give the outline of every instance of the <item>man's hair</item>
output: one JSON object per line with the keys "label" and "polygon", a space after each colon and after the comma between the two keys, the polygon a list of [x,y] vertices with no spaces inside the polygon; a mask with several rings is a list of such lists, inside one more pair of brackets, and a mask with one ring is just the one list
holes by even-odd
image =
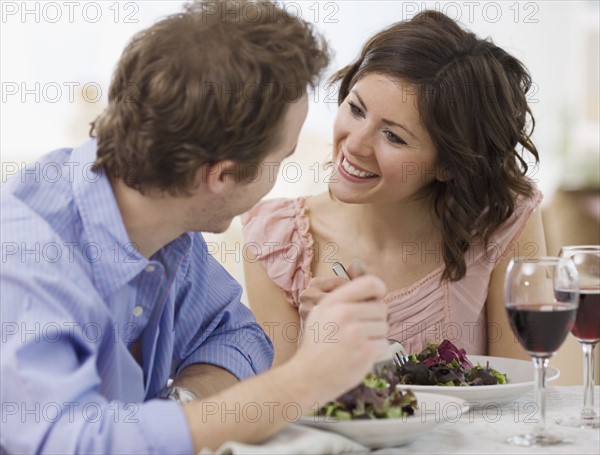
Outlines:
{"label": "man's hair", "polygon": [[169,16],[135,35],[125,49],[115,69],[106,110],[92,123],[91,136],[97,138],[98,150],[94,169],[102,169],[114,178],[122,179],[126,184],[141,191],[147,188],[155,188],[175,194],[186,194],[191,187],[197,171],[202,165],[223,160],[232,160],[240,164],[240,172],[257,166],[280,140],[283,118],[290,105],[305,94],[308,86],[314,87],[322,70],[327,66],[329,59],[327,46],[323,38],[314,31],[311,25],[270,2],[237,1],[198,1],[187,5],[182,13]]}
{"label": "man's hair", "polygon": [[526,176],[528,165],[517,149],[526,150],[538,161],[538,153],[530,138],[535,124],[526,96],[532,85],[531,76],[521,62],[489,40],[479,38],[442,13],[424,10],[409,21],[396,23],[369,39],[356,61],[334,74],[331,81],[341,81],[338,101],[341,105],[356,81],[369,74],[385,75],[415,91],[420,117],[437,151],[437,165],[453,177],[447,181],[435,180],[423,190],[422,196],[431,196],[441,227],[443,244],[442,249],[445,265],[443,279],[458,280],[466,275],[465,253],[475,241],[482,241],[487,249],[491,235],[514,213],[516,195],[533,196],[533,186]]}

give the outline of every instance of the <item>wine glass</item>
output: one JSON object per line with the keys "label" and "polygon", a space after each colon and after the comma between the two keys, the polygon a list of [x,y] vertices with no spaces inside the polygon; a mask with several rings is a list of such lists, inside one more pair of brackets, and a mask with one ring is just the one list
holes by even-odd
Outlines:
{"label": "wine glass", "polygon": [[514,445],[531,446],[544,446],[568,443],[573,442],[553,433],[546,432],[545,405],[546,370],[550,357],[558,350],[574,324],[579,296],[579,283],[578,272],[572,259],[553,257],[543,257],[533,259],[516,258],[511,261],[508,267],[505,282],[505,306],[512,329],[521,345],[532,358],[535,374],[535,395],[539,413],[539,420],[533,432],[509,437],[506,442]]}
{"label": "wine glass", "polygon": [[579,303],[575,323],[572,329],[572,333],[582,346],[584,358],[583,371],[584,399],[583,408],[580,415],[556,420],[559,425],[596,429],[600,428],[599,417],[594,408],[594,367],[595,359],[594,350],[600,340],[600,245],[583,246],[566,246],[561,249],[560,256],[573,259],[580,278],[580,290]]}

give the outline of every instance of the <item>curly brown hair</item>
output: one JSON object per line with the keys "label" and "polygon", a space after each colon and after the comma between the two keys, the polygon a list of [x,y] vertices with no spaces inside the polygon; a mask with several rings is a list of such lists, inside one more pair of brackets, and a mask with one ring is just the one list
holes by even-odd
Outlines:
{"label": "curly brown hair", "polygon": [[442,251],[445,267],[442,279],[456,281],[466,275],[465,254],[474,242],[481,242],[487,250],[491,234],[513,214],[517,195],[534,196],[534,187],[526,176],[528,165],[522,154],[526,149],[538,163],[538,152],[531,140],[535,122],[527,102],[527,94],[532,84],[531,77],[522,63],[488,39],[480,39],[474,34],[461,28],[456,22],[440,12],[423,11],[409,21],[395,23],[371,38],[364,46],[358,59],[333,75],[330,82],[340,82],[338,104],[342,103],[355,83],[367,74],[377,73],[414,86],[416,90],[417,104],[421,119],[437,151],[437,165],[453,177],[446,181],[435,180],[418,196],[430,196],[440,225],[442,237]]}
{"label": "curly brown hair", "polygon": [[197,1],[186,6],[184,12],[170,16],[135,35],[124,51],[115,69],[107,108],[92,124],[90,135],[97,137],[98,151],[94,169],[103,169],[110,175],[143,192],[145,188],[155,188],[175,194],[187,194],[201,165],[222,160],[232,160],[240,164],[238,171],[254,169],[278,142],[286,108],[305,94],[308,86],[314,86],[329,60],[327,45],[308,23],[290,14],[272,2],[228,1],[214,2]]}

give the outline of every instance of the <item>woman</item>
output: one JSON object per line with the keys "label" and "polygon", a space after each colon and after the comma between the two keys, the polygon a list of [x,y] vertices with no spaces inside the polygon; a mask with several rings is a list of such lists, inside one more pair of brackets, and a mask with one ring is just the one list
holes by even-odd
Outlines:
{"label": "woman", "polygon": [[[333,260],[347,264],[359,257],[370,271],[383,279],[391,291],[386,297],[390,327],[389,338],[400,341],[409,352],[419,352],[428,342],[447,338],[470,353],[526,358],[512,334],[504,311],[503,282],[507,263],[513,255],[532,256],[546,253],[539,206],[542,196],[526,175],[528,167],[520,152],[525,149],[537,163],[538,153],[530,138],[534,123],[526,98],[532,80],[523,64],[490,41],[481,40],[439,12],[425,11],[408,21],[394,24],[367,41],[358,60],[336,73],[332,79],[340,83],[339,107],[334,126],[333,160],[336,164],[327,195],[265,201],[243,216],[245,241],[258,252],[245,263],[246,283],[251,308],[275,344],[277,365],[295,352],[300,320],[321,297],[345,281],[331,273]],[[335,341],[335,327],[304,327],[304,336],[328,336]]]}

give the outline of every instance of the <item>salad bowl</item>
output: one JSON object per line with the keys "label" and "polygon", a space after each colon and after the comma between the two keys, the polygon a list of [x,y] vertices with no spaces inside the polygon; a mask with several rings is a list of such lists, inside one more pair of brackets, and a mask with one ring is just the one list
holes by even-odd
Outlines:
{"label": "salad bowl", "polygon": [[[472,364],[485,366],[489,363],[490,367],[507,375],[507,384],[468,386],[417,385],[400,384],[396,386],[403,390],[410,389],[418,396],[425,392],[451,396],[474,408],[505,405],[534,390],[534,369],[531,361],[489,356],[468,355],[468,357]],[[547,381],[556,380],[560,375],[559,370],[549,365],[547,369]],[[380,364],[391,363],[391,359]]]}
{"label": "salad bowl", "polygon": [[347,437],[369,448],[380,448],[401,446],[409,443],[423,435],[427,434],[438,426],[447,423],[457,422],[463,413],[467,412],[469,408],[462,399],[442,394],[421,392],[416,395],[418,408],[413,415],[396,418],[370,419],[339,420],[325,416],[306,416],[301,418],[298,423],[322,430],[335,432]]}

